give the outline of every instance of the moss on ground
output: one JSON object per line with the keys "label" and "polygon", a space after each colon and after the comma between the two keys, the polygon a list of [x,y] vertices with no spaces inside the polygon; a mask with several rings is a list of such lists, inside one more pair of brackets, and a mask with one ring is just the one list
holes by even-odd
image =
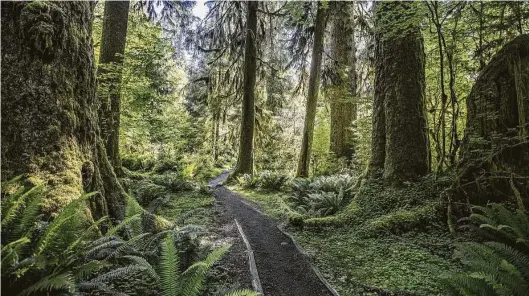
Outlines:
{"label": "moss on ground", "polygon": [[458,269],[457,265],[449,259],[454,239],[442,233],[433,233],[403,237],[391,236],[383,238],[366,238],[344,229],[334,231],[319,232],[294,230],[293,234],[300,243],[307,251],[334,288],[342,295],[363,295],[364,290],[361,285],[366,285],[396,291],[406,291],[421,295],[445,295],[441,288],[439,281],[441,275]]}
{"label": "moss on ground", "polygon": [[357,193],[352,202],[334,216],[314,218],[307,218],[292,210],[288,202],[288,193],[280,192],[267,192],[237,188],[231,188],[258,205],[265,214],[281,220],[289,220],[291,225],[296,226],[293,222],[295,216],[302,220],[303,227],[292,227],[288,229],[308,252],[325,276],[341,295],[369,295],[363,287],[367,286],[394,291],[407,292],[413,295],[445,295],[441,287],[440,280],[443,274],[457,270],[460,266],[451,257],[455,242],[468,239],[458,234],[454,235],[449,234],[439,194],[445,184],[431,178],[426,178],[420,182],[407,184],[400,187],[386,187],[376,182],[364,184]]}
{"label": "moss on ground", "polygon": [[243,196],[247,199],[257,204],[260,210],[266,214],[272,217],[277,219],[284,220],[288,219],[293,216],[298,216],[299,214],[290,208],[290,207],[286,201],[288,197],[287,193],[281,192],[273,192],[263,191],[251,189],[244,189],[238,186],[230,186],[229,189],[233,191],[238,193]]}
{"label": "moss on ground", "polygon": [[209,194],[198,191],[194,191],[192,192],[181,192],[176,194],[172,194],[169,202],[157,210],[156,214],[161,216],[173,222],[177,219],[181,218],[183,214],[194,212],[182,222],[185,224],[190,224],[201,225],[207,228],[211,227],[213,224],[213,213],[212,206],[214,202],[214,198]]}

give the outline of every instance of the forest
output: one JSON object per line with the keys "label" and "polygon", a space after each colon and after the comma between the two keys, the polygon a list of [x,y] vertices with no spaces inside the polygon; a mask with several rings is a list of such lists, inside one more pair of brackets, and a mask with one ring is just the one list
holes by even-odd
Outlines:
{"label": "forest", "polygon": [[418,296],[424,295],[529,296],[529,1],[226,1],[208,0],[38,1],[1,1],[1,295],[325,296],[384,295]]}

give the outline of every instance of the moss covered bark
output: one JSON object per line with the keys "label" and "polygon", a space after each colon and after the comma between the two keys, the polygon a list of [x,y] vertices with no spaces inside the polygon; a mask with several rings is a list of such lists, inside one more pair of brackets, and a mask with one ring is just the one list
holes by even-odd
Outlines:
{"label": "moss covered bark", "polygon": [[121,103],[121,86],[123,63],[123,59],[125,51],[130,1],[105,1],[105,7],[99,61],[100,66],[98,72],[99,87],[98,92],[101,101],[100,116],[100,124],[108,158],[118,175],[122,175],[121,162],[119,152],[119,138]]}
{"label": "moss covered bark", "polygon": [[467,100],[467,120],[465,134],[461,148],[460,159],[457,169],[458,174],[454,187],[473,204],[481,204],[491,201],[505,201],[517,197],[525,197],[525,205],[529,205],[529,67],[529,35],[525,34],[518,37],[505,45],[491,60],[478,77]]}
{"label": "moss covered bark", "polygon": [[355,49],[354,38],[353,4],[341,1],[331,2],[332,16],[332,52],[333,74],[331,78],[331,86],[325,89],[330,101],[331,124],[330,149],[337,157],[344,157],[347,159],[351,159],[354,153],[353,123],[356,118],[356,109],[355,98],[357,82]]}
{"label": "moss covered bark", "polygon": [[234,174],[253,174],[253,153],[254,137],[255,115],[255,94],[256,72],[257,46],[256,48],[257,24],[257,15],[258,1],[250,1],[246,3],[248,8],[247,17],[247,25],[246,30],[245,53],[244,76],[244,90],[242,106],[242,117],[238,159]]}
{"label": "moss covered bark", "polygon": [[424,113],[425,81],[425,61],[423,47],[423,41],[418,24],[417,4],[412,2],[382,2],[377,4],[376,16],[377,26],[375,76],[375,93],[373,119],[373,140],[372,157],[370,163],[370,172],[383,172],[383,178],[388,182],[394,184],[415,180],[419,177],[428,173],[428,153],[426,127],[426,117]]}
{"label": "moss covered bark", "polygon": [[95,90],[96,86],[93,50],[91,35],[94,3],[81,1],[75,2],[59,2],[38,1],[34,2],[3,2],[1,7],[2,39],[2,179],[6,180],[21,174],[42,179],[48,184],[50,191],[43,204],[43,210],[48,214],[53,214],[72,199],[79,198],[83,192],[98,191],[101,193],[92,198],[92,208],[96,217],[108,214],[114,218],[122,218],[123,191],[108,161],[99,136]]}
{"label": "moss covered bark", "polygon": [[311,151],[313,139],[314,125],[317,103],[319,92],[321,73],[321,66],[325,28],[327,16],[327,9],[323,7],[321,3],[318,3],[318,8],[316,16],[313,47],[308,90],[302,142],[298,165],[297,172],[298,177],[309,177],[309,164],[311,155]]}

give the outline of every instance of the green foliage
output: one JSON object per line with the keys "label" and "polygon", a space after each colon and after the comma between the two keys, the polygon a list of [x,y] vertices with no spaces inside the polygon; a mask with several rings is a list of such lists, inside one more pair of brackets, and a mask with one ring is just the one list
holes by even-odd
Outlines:
{"label": "green foliage", "polygon": [[455,295],[526,295],[529,288],[529,219],[527,214],[521,210],[514,212],[509,211],[502,204],[492,204],[485,207],[474,207],[475,212],[470,216],[470,220],[479,226],[479,232],[489,239],[494,240],[485,243],[471,242],[458,245],[455,255],[465,267],[465,273],[454,273],[445,277],[443,282],[448,292]]}
{"label": "green foliage", "polygon": [[288,176],[280,172],[265,170],[253,175],[245,174],[241,176],[237,177],[237,182],[240,187],[247,189],[256,189],[274,191],[281,191],[286,184],[289,180]]}
{"label": "green foliage", "polygon": [[322,176],[311,179],[295,179],[292,183],[292,195],[290,199],[298,211],[310,217],[319,217],[333,215],[342,209],[345,204],[352,196],[350,195],[355,179],[348,175],[334,175],[332,176]]}
{"label": "green foliage", "polygon": [[104,266],[104,262],[92,262],[90,267],[86,265],[90,262],[83,256],[83,249],[89,240],[100,235],[97,227],[104,219],[93,223],[87,213],[86,200],[94,194],[88,194],[70,202],[50,221],[40,221],[40,203],[43,197],[47,193],[44,187],[26,188],[18,179],[2,184],[2,211],[8,213],[17,213],[13,216],[9,215],[2,222],[2,280],[3,288],[16,294],[29,295],[44,291],[78,291],[91,270],[96,270]]}
{"label": "green foliage", "polygon": [[[456,266],[444,257],[444,249],[451,248],[452,241],[442,233],[438,232],[425,235],[414,234],[406,237],[395,237],[391,235],[367,238],[362,235],[357,235],[354,228],[325,228],[320,231],[307,230],[307,227],[302,230],[296,228],[293,233],[296,239],[311,256],[316,264],[330,284],[342,295],[370,295],[371,291],[366,291],[363,285],[391,291],[403,291],[402,295],[435,295],[442,296],[446,295],[438,281],[440,273],[457,270]],[[331,217],[314,219],[323,219]]]}

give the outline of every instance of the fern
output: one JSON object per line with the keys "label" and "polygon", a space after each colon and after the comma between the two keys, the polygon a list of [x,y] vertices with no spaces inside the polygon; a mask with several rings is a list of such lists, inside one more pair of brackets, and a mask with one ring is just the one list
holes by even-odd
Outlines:
{"label": "fern", "polygon": [[248,289],[243,289],[245,290],[238,290],[225,295],[226,296],[256,296],[260,295],[256,292]]}
{"label": "fern", "polygon": [[134,215],[129,217],[125,219],[117,225],[109,229],[106,234],[108,236],[116,234],[119,230],[123,229],[128,225],[133,223],[141,218],[141,214],[136,214]]}
{"label": "fern", "polygon": [[34,284],[22,291],[18,296],[22,296],[31,295],[40,292],[44,292],[59,291],[63,290],[72,293],[75,289],[75,284],[72,276],[68,273],[61,274],[55,275],[50,275],[43,278]]}
{"label": "fern", "polygon": [[466,243],[457,245],[455,254],[466,267],[467,272],[463,273],[453,274],[443,280],[443,284],[448,292],[454,295],[482,295],[519,296],[526,295],[529,290],[529,251],[527,242],[529,238],[529,223],[527,215],[522,211],[511,212],[502,205],[498,204],[492,204],[486,207],[474,207],[475,212],[470,216],[470,220],[479,225],[479,230],[486,236],[495,240],[490,242],[482,243]]}
{"label": "fern", "polygon": [[7,198],[12,200],[7,202],[6,203],[6,208],[1,210],[3,214],[1,224],[3,228],[10,224],[15,217],[20,214],[20,212],[25,206],[27,201],[33,197],[37,194],[41,194],[44,186],[36,186],[23,193],[20,190]]}
{"label": "fern", "polygon": [[202,286],[204,278],[206,274],[216,262],[218,262],[220,259],[230,247],[229,244],[215,250],[208,255],[204,261],[198,262],[190,266],[182,275],[183,277],[183,281],[180,289],[181,291],[179,295],[197,295],[199,291]]}
{"label": "fern", "polygon": [[174,242],[172,235],[168,235],[162,245],[162,250],[160,266],[160,281],[163,292],[165,296],[173,296],[178,295],[178,280],[180,273],[178,269],[179,263],[179,253]]}

